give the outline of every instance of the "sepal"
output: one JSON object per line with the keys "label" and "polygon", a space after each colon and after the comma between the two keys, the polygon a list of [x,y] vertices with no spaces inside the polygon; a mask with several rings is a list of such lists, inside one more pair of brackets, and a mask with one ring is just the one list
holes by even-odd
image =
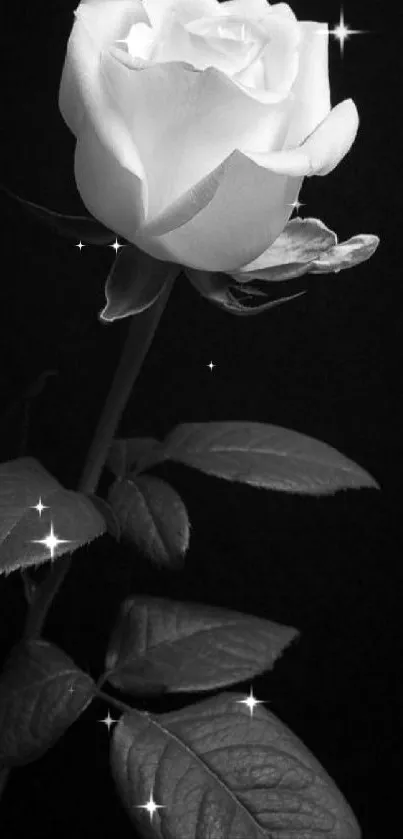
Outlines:
{"label": "sepal", "polygon": [[[231,314],[244,316],[257,314],[307,293],[302,291],[292,295],[268,301],[267,296],[264,292],[241,283],[231,281],[230,276],[220,273],[209,272],[186,267],[183,267],[184,272],[197,291],[215,305]],[[255,297],[262,297],[267,301],[253,305]],[[240,294],[243,298],[237,299]]]}
{"label": "sepal", "polygon": [[55,230],[64,237],[89,244],[96,245],[107,245],[113,243],[116,238],[116,234],[111,231],[100,222],[90,216],[85,216],[65,215],[43,207],[20,197],[0,183],[0,189],[10,198],[17,202],[22,209],[30,216],[35,218],[39,221],[46,224]]}
{"label": "sepal", "polygon": [[379,237],[371,234],[358,234],[339,244],[337,234],[328,228],[319,218],[293,218],[285,227],[283,231],[267,250],[252,262],[237,271],[230,272],[230,276],[240,283],[249,283],[254,280],[274,282],[288,280],[309,273],[322,273],[339,272],[365,261],[371,257],[379,245]]}
{"label": "sepal", "polygon": [[106,305],[99,315],[99,321],[108,323],[143,312],[152,306],[161,295],[167,282],[174,278],[180,272],[181,268],[178,264],[155,259],[132,244],[123,246],[117,255],[107,279],[105,287]]}

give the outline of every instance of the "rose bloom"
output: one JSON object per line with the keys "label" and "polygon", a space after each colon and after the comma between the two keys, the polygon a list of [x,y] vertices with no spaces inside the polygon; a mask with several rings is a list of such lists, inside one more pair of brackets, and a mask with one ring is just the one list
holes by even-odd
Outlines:
{"label": "rose bloom", "polygon": [[77,7],[61,80],[59,102],[62,116],[76,137],[75,178],[83,202],[92,215],[117,234],[155,258],[199,269],[224,272],[246,267],[271,246],[287,224],[305,176],[325,175],[333,170],[352,146],[358,127],[357,109],[350,98],[331,108],[328,73],[328,24],[298,20],[285,2],[271,5],[263,0],[232,0],[222,4],[212,0],[85,0]]}

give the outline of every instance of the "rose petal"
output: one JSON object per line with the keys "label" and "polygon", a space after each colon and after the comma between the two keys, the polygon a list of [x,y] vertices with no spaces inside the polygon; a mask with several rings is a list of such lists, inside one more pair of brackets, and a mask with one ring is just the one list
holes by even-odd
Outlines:
{"label": "rose petal", "polygon": [[[239,89],[258,101],[266,104],[279,102],[285,96],[298,70],[298,57],[295,49],[301,37],[298,22],[286,4],[279,4],[279,13],[275,15],[276,6],[270,7],[258,0],[251,9],[245,3],[231,2],[221,5],[213,0],[174,0],[174,14],[154,15],[155,27],[155,45],[147,57],[156,62],[185,61],[201,71],[213,66],[227,74]],[[223,21],[236,18],[259,26],[263,50],[265,34],[271,42],[257,63],[256,48],[250,58],[251,65],[245,65],[246,57],[239,44],[224,38],[217,39],[211,36],[204,38],[198,32],[204,28],[213,30],[211,18]],[[220,49],[225,42],[225,50]],[[265,77],[262,69],[265,64]],[[289,10],[287,14],[282,6]]]}
{"label": "rose petal", "polygon": [[273,9],[277,9],[277,5],[287,5],[285,4],[277,4],[274,6],[270,5],[264,0],[231,0],[231,2],[217,4],[219,7],[219,14],[226,16],[244,16],[246,19],[261,18],[267,15],[267,13]]}
{"label": "rose petal", "polygon": [[[124,28],[130,20],[148,20],[140,0],[110,0],[104,3],[97,0],[83,0],[75,11],[75,21],[69,39],[61,79],[59,93],[59,107],[65,121],[72,132],[77,136],[85,111],[80,80],[87,78],[91,81],[98,66],[100,53],[114,37],[121,38],[122,20]],[[88,45],[88,31],[97,45],[95,51],[92,44]]]}
{"label": "rose petal", "polygon": [[76,145],[75,158],[75,177],[78,190],[85,205],[92,215],[116,233],[132,242],[135,231],[144,217],[143,194],[143,184],[140,179],[130,173],[119,164],[115,157],[99,138],[90,122],[86,121],[85,126],[81,131]]}
{"label": "rose petal", "polygon": [[[297,20],[296,16],[290,6],[285,3],[281,2],[279,3],[271,4],[270,9],[272,11],[277,15],[281,15],[290,19]],[[249,4],[249,0],[243,0],[243,2]],[[263,0],[263,5],[265,5],[265,0]],[[261,0],[258,1],[261,2]]]}
{"label": "rose petal", "polygon": [[236,270],[259,255],[282,231],[292,212],[292,204],[299,192],[302,179],[279,176],[257,166],[237,149],[213,172],[182,196],[157,219],[140,227],[132,240],[139,247],[157,258],[173,261],[192,267],[216,271]]}
{"label": "rose petal", "polygon": [[174,7],[175,15],[178,14],[183,21],[192,19],[196,17],[209,16],[220,14],[220,4],[215,0],[141,0],[153,27],[154,28],[159,28],[164,19],[169,17],[170,7]]}
{"label": "rose petal", "polygon": [[261,166],[275,173],[296,176],[326,175],[334,169],[347,153],[353,144],[358,128],[359,120],[356,107],[352,99],[347,99],[338,104],[304,142],[298,148],[264,154],[244,150],[244,154]]}
{"label": "rose petal", "polygon": [[293,101],[293,108],[291,114],[291,119],[286,136],[284,140],[283,149],[292,149],[301,144],[325,118],[331,110],[328,63],[328,29],[327,24],[308,21],[301,21],[299,25],[301,40],[299,46],[299,63],[298,74],[292,89]]}
{"label": "rose petal", "polygon": [[292,102],[286,100],[273,105],[262,104],[237,87],[227,76],[214,68],[199,72],[181,62],[151,65],[139,70],[131,70],[117,59],[115,54],[104,54],[102,62],[103,76],[113,98],[116,118],[123,121],[132,136],[147,175],[149,193],[148,220],[153,219],[223,162],[236,149],[247,147],[260,151],[281,148],[289,124]]}
{"label": "rose petal", "polygon": [[[297,22],[281,15],[277,16],[272,13],[266,15],[260,23],[261,36],[264,48],[260,62],[252,61],[251,66],[231,76],[233,81],[246,86],[251,95],[259,101],[269,103],[273,98],[273,93],[280,97],[285,97],[289,92],[298,72],[299,61],[297,49],[301,39],[301,32]],[[263,75],[263,81],[259,82],[259,70]]]}
{"label": "rose petal", "polygon": [[[194,65],[197,54],[192,38],[186,29],[188,23],[206,16],[210,18],[219,16],[220,7],[216,0],[169,0],[168,4],[155,4],[149,0],[146,8],[150,19],[152,23],[153,45],[148,57],[154,62],[184,61]],[[197,62],[198,69],[204,69],[208,64],[201,66]]]}
{"label": "rose petal", "polygon": [[78,136],[84,123],[85,115],[92,120],[99,137],[124,167],[141,179],[145,179],[144,171],[134,142],[124,123],[110,106],[108,92],[100,81],[100,66],[102,51],[111,41],[125,36],[131,24],[137,21],[148,20],[140,0],[104,0],[104,2],[89,2],[79,5],[75,13],[76,19],[69,40],[59,93],[59,104],[62,115],[71,130]]}

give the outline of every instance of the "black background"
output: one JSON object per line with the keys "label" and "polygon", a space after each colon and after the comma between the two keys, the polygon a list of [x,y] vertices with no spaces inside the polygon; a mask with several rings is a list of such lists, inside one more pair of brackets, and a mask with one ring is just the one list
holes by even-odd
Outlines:
{"label": "black background", "polygon": [[[346,24],[370,32],[348,39],[341,59],[339,42],[329,39],[332,105],[352,96],[360,114],[360,129],[350,153],[328,177],[305,179],[300,214],[321,218],[343,240],[359,233],[374,233],[382,242],[369,262],[335,275],[309,276],[282,286],[281,292],[308,288],[304,297],[256,317],[238,318],[217,309],[200,296],[183,276],[177,281],[120,426],[119,436],[163,436],[182,421],[251,420],[291,428],[327,442],[372,473],[382,489],[343,492],[321,499],[263,491],[223,481],[172,463],[152,471],[172,484],[184,499],[192,525],[191,543],[183,572],[158,571],[132,550],[118,545],[108,536],[75,554],[72,568],[50,611],[44,634],[96,678],[102,672],[104,651],[121,601],[129,591],[221,606],[298,627],[301,637],[271,671],[253,681],[254,694],[296,733],[322,764],[348,800],[362,828],[363,838],[398,836],[400,819],[402,724],[401,656],[402,541],[401,536],[402,413],[401,406],[401,188],[399,170],[401,151],[401,13],[390,16],[381,2],[352,0],[343,7]],[[23,215],[2,195],[2,241],[0,407],[2,414],[45,369],[58,371],[31,405],[26,453],[35,457],[65,486],[74,489],[128,330],[128,320],[102,325],[96,316],[104,304],[104,283],[115,254],[108,246],[82,249]],[[58,112],[57,93],[74,2],[8,3],[1,33],[3,135],[1,182],[20,196],[60,212],[84,212],[73,177],[74,140]],[[109,733],[102,723],[109,706],[97,699],[43,759],[12,772],[0,808],[2,838],[64,836],[130,837],[138,835],[121,806],[108,769]],[[20,636],[26,609],[19,573],[0,580],[0,662]],[[17,410],[0,428],[0,460],[8,461],[21,455],[23,413]],[[340,8],[338,3],[300,0],[291,4],[298,18],[338,23]],[[150,711],[167,712],[206,697],[183,695],[130,703]],[[250,682],[229,688],[249,694]],[[105,493],[109,482],[105,476],[99,488]]]}

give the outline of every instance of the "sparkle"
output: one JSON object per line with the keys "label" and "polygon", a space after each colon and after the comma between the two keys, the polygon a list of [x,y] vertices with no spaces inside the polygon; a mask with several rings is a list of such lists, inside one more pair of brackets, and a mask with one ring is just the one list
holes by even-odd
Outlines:
{"label": "sparkle", "polygon": [[252,688],[251,687],[249,697],[246,699],[237,701],[237,704],[244,704],[248,706],[250,711],[251,716],[252,718],[253,714],[254,706],[263,703],[263,701],[254,699]]}
{"label": "sparkle", "polygon": [[111,247],[115,250],[116,255],[119,249],[120,248],[124,246],[122,245],[120,245],[117,240],[116,238],[115,240],[116,241],[112,244],[108,246]]}
{"label": "sparkle", "polygon": [[50,558],[53,559],[55,555],[55,551],[59,544],[68,543],[73,540],[58,539],[53,530],[53,524],[51,521],[51,528],[49,533],[44,539],[40,540],[30,540],[31,542],[45,545],[50,551]]}
{"label": "sparkle", "polygon": [[152,792],[151,790],[150,797],[145,805],[134,805],[139,809],[143,809],[147,810],[150,816],[150,821],[151,823],[154,814],[159,808],[163,808],[167,805],[159,805],[154,801]]}
{"label": "sparkle", "polygon": [[[332,34],[340,43],[340,47],[341,55],[343,56],[344,43],[346,39],[355,34],[365,34],[369,31],[365,30],[354,30],[349,28],[348,25],[345,25],[343,11],[343,7],[341,7],[340,18],[339,24],[332,29],[328,30],[329,34]],[[327,30],[317,30],[318,34],[326,34]]]}
{"label": "sparkle", "polygon": [[300,207],[305,206],[305,203],[299,202],[297,198],[295,201],[289,204],[289,206],[293,207],[297,212],[298,213]]}
{"label": "sparkle", "polygon": [[41,497],[40,496],[38,504],[36,505],[31,506],[31,509],[35,509],[38,511],[39,515],[40,517],[43,509],[49,509],[49,507],[45,505],[43,505],[41,501]]}
{"label": "sparkle", "polygon": [[81,239],[80,242],[78,244],[74,245],[79,248],[81,253],[81,249],[86,246],[82,244]]}
{"label": "sparkle", "polygon": [[97,720],[100,722],[104,723],[108,728],[108,732],[109,732],[111,725],[118,721],[111,718],[111,717],[108,709],[108,714],[106,718],[102,720]]}
{"label": "sparkle", "polygon": [[215,366],[211,360],[210,364],[206,365],[207,366],[209,367],[211,372],[212,372],[212,370],[216,365]]}

